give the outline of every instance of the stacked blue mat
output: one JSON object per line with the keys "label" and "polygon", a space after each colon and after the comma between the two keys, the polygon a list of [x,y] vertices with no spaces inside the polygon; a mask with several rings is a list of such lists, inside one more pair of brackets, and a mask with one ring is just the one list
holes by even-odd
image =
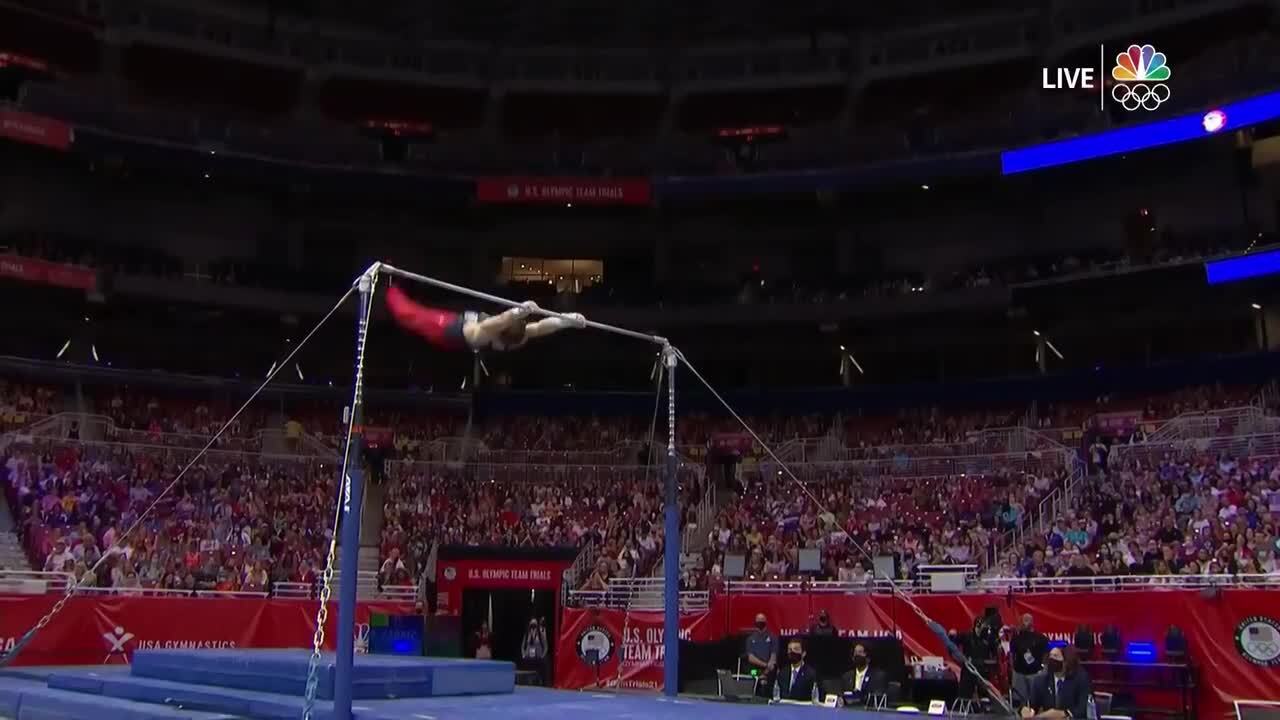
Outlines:
{"label": "stacked blue mat", "polygon": [[[75,717],[98,717],[161,718],[184,717],[299,718],[311,653],[300,650],[138,650],[128,671],[101,670],[53,671],[48,675],[46,687],[21,702],[56,701],[50,711],[11,713],[22,720],[57,720]],[[352,696],[356,704],[399,699],[501,694],[514,692],[514,666],[510,662],[435,658],[358,655],[353,672]],[[336,674],[333,655],[325,655],[318,668],[316,717],[330,718]],[[139,710],[113,707],[106,701],[159,706],[155,715]],[[4,716],[3,707],[4,688],[0,685],[0,716]],[[371,711],[367,717],[382,716]]]}

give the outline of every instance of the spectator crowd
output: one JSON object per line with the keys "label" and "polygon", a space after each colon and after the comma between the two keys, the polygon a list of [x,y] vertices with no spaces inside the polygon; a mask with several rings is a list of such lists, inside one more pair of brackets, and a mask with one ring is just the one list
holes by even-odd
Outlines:
{"label": "spectator crowd", "polygon": [[[873,582],[869,557],[891,557],[897,580],[914,580],[930,565],[971,565],[986,578],[1041,578],[1134,575],[1264,575],[1277,573],[1280,459],[1208,453],[1117,454],[1110,463],[1090,462],[1087,451],[1101,444],[1089,418],[1118,407],[1138,408],[1143,421],[1240,402],[1240,389],[1192,388],[1161,396],[1099,399],[1057,409],[1093,441],[1075,449],[1003,448],[982,429],[1011,424],[1016,409],[911,410],[880,418],[772,417],[751,420],[772,443],[808,438],[838,438],[836,461],[800,464],[800,483],[757,456],[759,448],[747,446],[728,464],[714,453],[714,438],[737,429],[728,419],[693,414],[680,425],[684,457],[679,476],[682,532],[698,560],[684,571],[687,588],[716,588],[726,577],[726,557],[742,557],[746,580],[832,579],[856,584]],[[266,413],[245,413],[216,448],[161,497],[202,443],[230,417],[233,403],[109,387],[96,400],[110,420],[105,437],[82,437],[75,426],[58,438],[11,435],[3,457],[3,486],[38,569],[68,573],[86,587],[263,593],[279,582],[311,583],[325,563],[336,490],[334,459],[292,446],[293,453],[262,453],[261,434],[272,420]],[[656,569],[664,545],[660,465],[650,457],[647,418],[509,417],[476,425],[478,448],[467,463],[442,460],[429,450],[446,433],[462,433],[466,419],[434,412],[395,412],[377,419],[394,430],[397,456],[382,472],[381,585],[413,585],[432,570],[432,549],[444,545],[529,547],[570,546],[591,550],[581,586],[600,590],[612,579],[648,575]],[[0,386],[0,421],[22,428],[60,409],[61,388],[8,383]],[[317,403],[289,416],[289,440],[311,431],[333,444],[333,409]],[[1049,496],[1074,481],[1071,508],[1040,532],[1017,532]],[[1081,472],[1067,458],[1079,452]]]}

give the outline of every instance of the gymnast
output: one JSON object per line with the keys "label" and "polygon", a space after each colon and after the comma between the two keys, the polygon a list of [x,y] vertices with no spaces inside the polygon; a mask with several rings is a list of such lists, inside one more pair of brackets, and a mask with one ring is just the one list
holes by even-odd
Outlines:
{"label": "gymnast", "polygon": [[581,314],[573,313],[558,317],[544,317],[535,321],[530,318],[540,308],[531,300],[495,316],[469,311],[461,313],[424,306],[412,301],[399,287],[391,286],[386,292],[386,303],[394,319],[404,328],[427,339],[431,343],[445,350],[469,350],[476,352],[487,350],[504,351],[519,349],[531,339],[540,338],[570,327],[584,328],[587,321]]}

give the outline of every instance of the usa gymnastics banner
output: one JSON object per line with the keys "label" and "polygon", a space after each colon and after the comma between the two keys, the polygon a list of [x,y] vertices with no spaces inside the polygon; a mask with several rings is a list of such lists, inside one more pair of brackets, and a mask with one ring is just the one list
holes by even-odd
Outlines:
{"label": "usa gymnastics banner", "polygon": [[16,111],[0,109],[0,137],[19,142],[41,146],[64,151],[70,148],[74,134],[71,126],[58,120]]}
{"label": "usa gymnastics banner", "polygon": [[521,177],[476,178],[476,201],[482,204],[592,206],[642,206],[650,204],[652,196],[650,181],[643,178],[621,178]]}
{"label": "usa gymnastics banner", "polygon": [[[16,659],[16,665],[86,665],[126,663],[137,649],[304,648],[311,645],[318,605],[315,601],[236,598],[101,597],[72,597],[62,611],[32,641]],[[52,608],[57,596],[0,596],[0,652],[12,650],[24,633]],[[360,603],[356,612],[356,647],[367,646],[371,614],[413,614],[413,604],[393,603]],[[336,602],[331,607],[326,628],[326,649],[335,649]]]}
{"label": "usa gymnastics banner", "polygon": [[[1188,654],[1199,675],[1195,698],[1204,718],[1231,717],[1233,699],[1266,699],[1280,697],[1280,591],[1229,589],[1212,595],[1193,590],[1161,590],[1122,592],[1073,592],[1008,595],[931,595],[914,597],[923,610],[945,628],[966,632],[987,607],[996,607],[1005,625],[1016,625],[1022,614],[1031,613],[1038,629],[1053,640],[1071,642],[1079,625],[1088,625],[1096,634],[1111,624],[1120,629],[1124,642],[1151,642],[1162,660],[1164,638],[1170,626],[1179,626],[1187,638]],[[764,613],[772,630],[782,636],[802,635],[819,612],[825,610],[842,637],[898,636],[908,656],[946,656],[937,637],[906,604],[889,596],[814,594],[800,593],[791,595],[733,595],[716,597],[707,611],[681,616],[681,639],[715,641],[751,632],[756,614]],[[568,688],[595,688],[598,676],[585,659],[593,649],[606,659],[599,676],[601,685],[622,683],[626,687],[661,687],[663,670],[660,635],[661,614],[568,609],[564,612],[556,655],[556,686]],[[1177,705],[1177,694],[1157,689],[1139,691],[1141,705],[1156,707]]]}

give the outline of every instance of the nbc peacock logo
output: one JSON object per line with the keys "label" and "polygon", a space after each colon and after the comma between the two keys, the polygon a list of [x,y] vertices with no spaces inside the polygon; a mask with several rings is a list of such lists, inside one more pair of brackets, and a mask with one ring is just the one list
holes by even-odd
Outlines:
{"label": "nbc peacock logo", "polygon": [[1154,111],[1170,98],[1171,92],[1167,82],[1171,76],[1171,69],[1164,53],[1158,51],[1150,44],[1140,45],[1132,44],[1125,51],[1117,54],[1111,75],[1115,83],[1111,90],[1111,98],[1128,111],[1144,110]]}

